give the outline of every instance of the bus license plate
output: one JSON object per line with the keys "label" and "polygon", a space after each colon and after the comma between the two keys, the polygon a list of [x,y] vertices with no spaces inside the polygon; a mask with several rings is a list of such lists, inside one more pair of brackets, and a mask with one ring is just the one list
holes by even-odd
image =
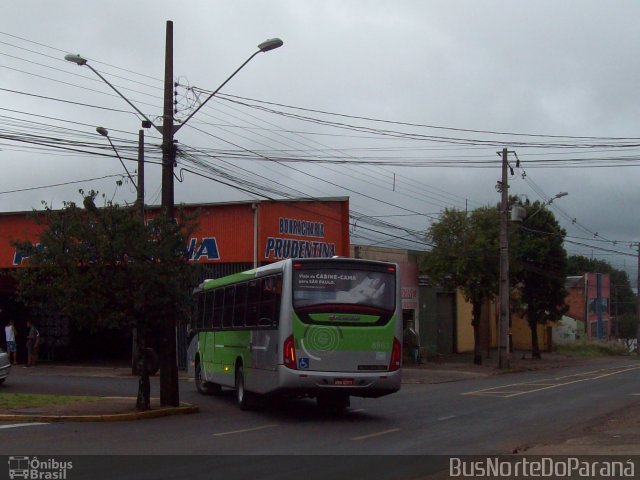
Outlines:
{"label": "bus license plate", "polygon": [[352,386],[353,384],[353,379],[351,378],[335,378],[334,381],[334,385],[339,386]]}

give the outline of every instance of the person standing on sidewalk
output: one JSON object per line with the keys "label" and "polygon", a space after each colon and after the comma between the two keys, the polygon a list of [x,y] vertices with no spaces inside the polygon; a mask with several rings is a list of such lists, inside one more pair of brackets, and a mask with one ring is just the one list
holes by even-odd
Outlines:
{"label": "person standing on sidewalk", "polygon": [[27,338],[27,345],[28,359],[26,367],[35,367],[37,362],[40,337],[39,333],[35,325],[29,319],[27,322],[27,327],[29,328],[29,332]]}
{"label": "person standing on sidewalk", "polygon": [[13,320],[9,320],[9,323],[5,327],[5,334],[7,349],[9,356],[9,360],[12,365],[17,365],[17,358],[16,331]]}

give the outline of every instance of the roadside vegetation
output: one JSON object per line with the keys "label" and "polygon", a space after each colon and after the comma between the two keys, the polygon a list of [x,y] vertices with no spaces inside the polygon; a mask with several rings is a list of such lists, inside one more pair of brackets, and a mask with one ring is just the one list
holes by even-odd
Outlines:
{"label": "roadside vegetation", "polygon": [[99,400],[101,397],[81,396],[53,395],[41,394],[7,393],[0,393],[0,410],[11,410],[21,408],[25,408],[40,407],[49,405],[66,404],[78,402],[91,402]]}
{"label": "roadside vegetation", "polygon": [[[526,210],[527,215],[523,222],[509,225],[509,254],[510,314],[518,313],[527,320],[531,333],[531,354],[534,359],[541,359],[537,329],[538,325],[549,325],[560,320],[569,308],[565,300],[568,293],[565,287],[567,276],[583,276],[587,271],[610,275],[610,298],[601,307],[610,312],[612,325],[611,336],[624,342],[593,342],[559,346],[556,351],[570,355],[588,357],[611,355],[628,355],[634,347],[638,333],[637,301],[626,272],[615,268],[606,262],[578,255],[568,256],[563,244],[566,233],[560,226],[552,212],[541,202],[522,202],[514,196],[509,201]],[[483,207],[470,212],[454,209],[446,209],[437,221],[430,223],[426,239],[432,247],[423,257],[421,268],[434,283],[449,291],[459,290],[472,306],[472,324],[474,331],[474,364],[482,364],[479,327],[483,305],[499,295],[499,264],[500,250],[499,233],[500,205],[493,207]],[[595,311],[595,300],[589,307]]]}
{"label": "roadside vegetation", "polygon": [[37,242],[17,241],[14,246],[27,257],[27,267],[15,271],[19,298],[36,315],[45,318],[53,311],[69,319],[80,328],[91,329],[95,327],[118,329],[131,329],[140,334],[136,335],[140,379],[136,407],[140,410],[150,410],[150,395],[147,336],[153,337],[160,351],[160,391],[161,405],[179,405],[177,370],[175,358],[175,321],[188,315],[191,303],[190,286],[193,280],[193,270],[184,256],[184,248],[195,224],[182,212],[175,212],[180,223],[161,214],[142,222],[136,208],[118,206],[102,196],[103,206],[97,207],[98,192],[82,192],[82,205],[64,201],[64,209],[54,210],[46,204],[43,212],[34,212],[34,218],[42,230]]}
{"label": "roadside vegetation", "polygon": [[[480,322],[483,305],[499,295],[500,221],[500,206],[479,208],[471,212],[454,209],[446,209],[437,221],[433,222],[429,227],[426,239],[432,247],[423,257],[422,269],[436,283],[446,289],[459,289],[472,307],[472,324],[474,331],[474,364],[482,364],[480,340]],[[565,302],[566,292],[564,285],[567,272],[567,253],[562,244],[566,233],[559,225],[552,212],[541,202],[527,203],[519,205],[527,211],[527,217],[522,224],[512,224],[509,228],[509,265],[511,291],[510,305],[511,311],[521,313],[527,320],[531,333],[531,353],[533,358],[541,359],[537,329],[538,325],[560,320],[568,308]],[[511,203],[520,202],[516,197],[511,197]]]}
{"label": "roadside vegetation", "polygon": [[614,342],[577,342],[572,344],[558,345],[556,347],[556,351],[563,354],[580,357],[595,357],[617,355],[630,355],[629,350],[624,343]]}

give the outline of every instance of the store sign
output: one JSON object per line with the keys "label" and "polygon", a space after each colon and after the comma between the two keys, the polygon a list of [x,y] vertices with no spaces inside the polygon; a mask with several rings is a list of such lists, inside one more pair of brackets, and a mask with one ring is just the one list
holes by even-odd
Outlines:
{"label": "store sign", "polygon": [[[280,217],[278,224],[278,237],[266,237],[265,255],[265,259],[304,258],[331,257],[336,255],[336,244],[321,240],[325,238],[325,225],[321,222],[316,222],[305,220]],[[306,237],[310,239],[297,239],[287,238],[286,236]]]}
{"label": "store sign", "polygon": [[404,299],[416,299],[417,297],[417,288],[415,287],[401,287],[401,298]]}
{"label": "store sign", "polygon": [[191,238],[185,250],[185,257],[190,261],[197,262],[203,259],[211,261],[214,260],[220,260],[220,255],[216,237],[205,237],[200,240],[197,238]]}
{"label": "store sign", "polygon": [[[204,237],[202,238],[191,238],[185,248],[184,254],[186,259],[189,261],[196,262],[203,260],[213,261],[220,260],[220,254],[216,238],[214,237]],[[29,258],[25,252],[15,249],[13,259],[13,266],[20,266],[23,262]],[[35,247],[41,248],[42,244],[38,243]]]}

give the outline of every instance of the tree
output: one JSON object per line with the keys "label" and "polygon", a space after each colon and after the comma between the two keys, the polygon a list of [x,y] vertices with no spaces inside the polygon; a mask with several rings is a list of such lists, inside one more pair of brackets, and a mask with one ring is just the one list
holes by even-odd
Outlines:
{"label": "tree", "polygon": [[559,225],[552,212],[544,208],[539,201],[525,206],[528,216],[524,223],[512,231],[510,244],[511,254],[511,275],[513,286],[517,288],[520,308],[526,317],[531,331],[532,342],[531,349],[533,358],[540,359],[541,357],[537,332],[538,323],[545,325],[550,321],[559,321],[568,308],[565,303],[567,293],[564,287],[567,269],[567,256],[563,244],[566,233]]}
{"label": "tree", "polygon": [[[54,210],[46,205],[44,212],[34,212],[36,222],[45,227],[36,246],[28,241],[16,242],[16,247],[29,256],[26,268],[16,271],[19,298],[34,311],[46,315],[52,311],[58,312],[84,328],[104,327],[118,329],[136,327],[139,353],[142,351],[137,409],[150,408],[148,371],[146,367],[147,352],[144,332],[148,329],[155,332],[166,322],[175,322],[176,318],[167,318],[165,312],[170,311],[185,316],[190,308],[190,294],[188,286],[192,283],[192,271],[183,254],[187,236],[193,227],[188,218],[181,224],[166,220],[162,214],[143,225],[133,208],[124,208],[105,200],[104,208],[98,208],[95,203],[97,192],[82,193],[84,209],[72,202],[65,202],[63,210]],[[166,404],[161,391],[161,404]]]}
{"label": "tree", "polygon": [[625,341],[627,347],[631,352],[635,342],[637,341],[637,331],[638,319],[636,313],[625,313],[617,318],[618,326],[618,336]]}
{"label": "tree", "polygon": [[431,225],[426,238],[432,245],[432,249],[424,255],[423,268],[435,281],[447,288],[460,289],[466,300],[472,304],[472,324],[474,332],[474,364],[482,364],[482,358],[480,344],[480,323],[482,306],[486,301],[494,298],[498,292],[499,270],[499,246],[498,242],[499,222],[499,214],[496,208],[484,207],[474,211],[469,215],[465,212],[454,209],[446,209],[439,220]]}

